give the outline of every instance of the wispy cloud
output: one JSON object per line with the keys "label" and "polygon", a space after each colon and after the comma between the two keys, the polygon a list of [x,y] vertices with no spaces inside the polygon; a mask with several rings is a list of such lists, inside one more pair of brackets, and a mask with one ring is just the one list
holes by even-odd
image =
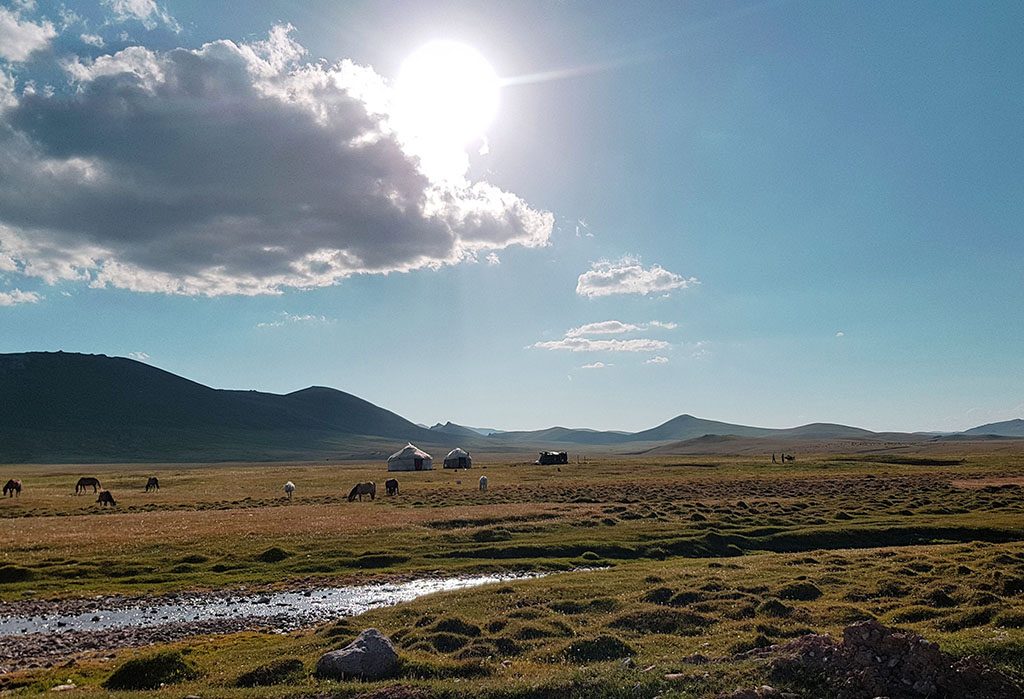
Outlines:
{"label": "wispy cloud", "polygon": [[608,368],[614,366],[614,364],[606,363],[598,361],[593,363],[583,365],[579,368],[584,370],[593,369],[601,369]]}
{"label": "wispy cloud", "polygon": [[538,349],[577,352],[650,352],[662,350],[669,347],[669,343],[664,341],[644,338],[626,339],[597,339],[581,337],[565,337],[559,340],[537,342],[529,347]]}
{"label": "wispy cloud", "polygon": [[93,46],[101,48],[105,46],[105,41],[101,35],[84,33],[80,35],[80,40],[84,43]]}
{"label": "wispy cloud", "polygon": [[656,265],[645,269],[637,257],[627,256],[615,261],[603,260],[592,263],[591,269],[579,276],[576,291],[579,295],[591,298],[623,294],[649,295],[654,294],[667,294],[674,290],[687,288],[700,283],[695,277],[686,278]]}
{"label": "wispy cloud", "polygon": [[104,0],[103,4],[110,8],[116,21],[121,22],[134,20],[139,22],[147,29],[151,30],[163,25],[172,31],[181,32],[181,27],[177,20],[163,7],[159,6],[154,0]]}
{"label": "wispy cloud", "polygon": [[671,330],[678,328],[678,324],[670,321],[666,322],[658,321],[651,321],[648,325],[652,328],[658,328],[662,329]]}
{"label": "wispy cloud", "polygon": [[703,340],[688,344],[690,352],[690,357],[694,359],[702,359],[710,357],[712,355],[711,348],[711,342]]}
{"label": "wispy cloud", "polygon": [[35,52],[47,47],[52,39],[57,36],[57,32],[51,22],[47,21],[37,23],[21,18],[20,12],[0,6],[0,57],[12,62],[21,62],[27,59]]}
{"label": "wispy cloud", "polygon": [[302,314],[292,314],[281,311],[275,320],[257,323],[255,328],[271,328],[282,327],[286,325],[305,324],[329,324],[335,321],[322,315]]}
{"label": "wispy cloud", "polygon": [[496,253],[492,252],[486,256],[485,260],[488,265],[492,266],[496,266],[501,264],[500,257]]}
{"label": "wispy cloud", "polygon": [[645,361],[646,364],[665,364],[669,363],[669,359],[664,356],[657,356],[650,358]]}
{"label": "wispy cloud", "polygon": [[652,329],[674,329],[679,326],[673,322],[651,321],[647,323],[637,324],[624,322],[616,320],[603,321],[588,323],[578,327],[567,330],[565,337],[576,337],[590,335],[621,334]]}
{"label": "wispy cloud", "polygon": [[845,337],[845,332],[840,330],[835,333],[835,337],[840,338]]}
{"label": "wispy cloud", "polygon": [[595,237],[593,233],[589,231],[589,224],[584,219],[580,218],[576,220],[575,231],[576,238],[586,237],[591,238]]}
{"label": "wispy cloud", "polygon": [[44,297],[35,292],[26,292],[16,288],[9,292],[4,292],[0,291],[0,307],[9,307],[22,304],[37,303]]}
{"label": "wispy cloud", "polygon": [[127,357],[134,360],[142,362],[148,362],[151,357],[148,353],[139,351],[128,352]]}

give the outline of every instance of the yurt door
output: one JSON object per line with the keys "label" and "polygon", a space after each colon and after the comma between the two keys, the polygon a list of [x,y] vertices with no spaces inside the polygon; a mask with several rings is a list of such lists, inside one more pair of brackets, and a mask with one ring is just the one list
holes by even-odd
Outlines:
{"label": "yurt door", "polygon": [[420,457],[414,457],[414,467],[416,471],[422,470],[423,466],[423,459]]}

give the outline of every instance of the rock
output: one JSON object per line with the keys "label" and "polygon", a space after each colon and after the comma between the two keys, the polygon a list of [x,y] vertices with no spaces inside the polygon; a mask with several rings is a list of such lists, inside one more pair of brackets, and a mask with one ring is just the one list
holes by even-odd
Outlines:
{"label": "rock", "polygon": [[50,689],[51,692],[61,692],[68,691],[76,689],[76,685],[72,683],[68,683],[66,684],[62,684],[55,686]]}
{"label": "rock", "polygon": [[399,657],[391,641],[378,630],[373,628],[362,631],[354,641],[344,648],[326,653],[317,662],[316,673],[317,677],[334,679],[353,678],[372,680],[385,678],[395,674],[399,665]]}

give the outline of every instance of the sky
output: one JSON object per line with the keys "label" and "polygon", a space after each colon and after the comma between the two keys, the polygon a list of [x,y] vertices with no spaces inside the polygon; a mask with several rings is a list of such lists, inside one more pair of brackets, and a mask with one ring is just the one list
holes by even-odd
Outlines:
{"label": "sky", "polygon": [[214,387],[287,392],[318,384],[345,390],[425,425],[441,421],[507,430],[562,426],[628,430],[646,429],[680,414],[776,428],[823,420],[882,430],[956,430],[1024,415],[1024,54],[1018,46],[1024,11],[1022,3],[756,2],[249,2],[244,7],[198,0],[0,1],[0,352],[62,350],[128,356]]}

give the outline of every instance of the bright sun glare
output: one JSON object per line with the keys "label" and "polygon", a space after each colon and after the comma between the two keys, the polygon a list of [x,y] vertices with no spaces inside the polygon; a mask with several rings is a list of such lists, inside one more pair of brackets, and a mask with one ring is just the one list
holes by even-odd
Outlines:
{"label": "bright sun glare", "polygon": [[499,79],[494,69],[480,53],[467,45],[451,41],[434,41],[419,48],[402,63],[396,86],[396,107],[395,116],[399,129],[415,138],[430,141],[437,145],[464,146],[482,137],[497,113],[499,94]]}

